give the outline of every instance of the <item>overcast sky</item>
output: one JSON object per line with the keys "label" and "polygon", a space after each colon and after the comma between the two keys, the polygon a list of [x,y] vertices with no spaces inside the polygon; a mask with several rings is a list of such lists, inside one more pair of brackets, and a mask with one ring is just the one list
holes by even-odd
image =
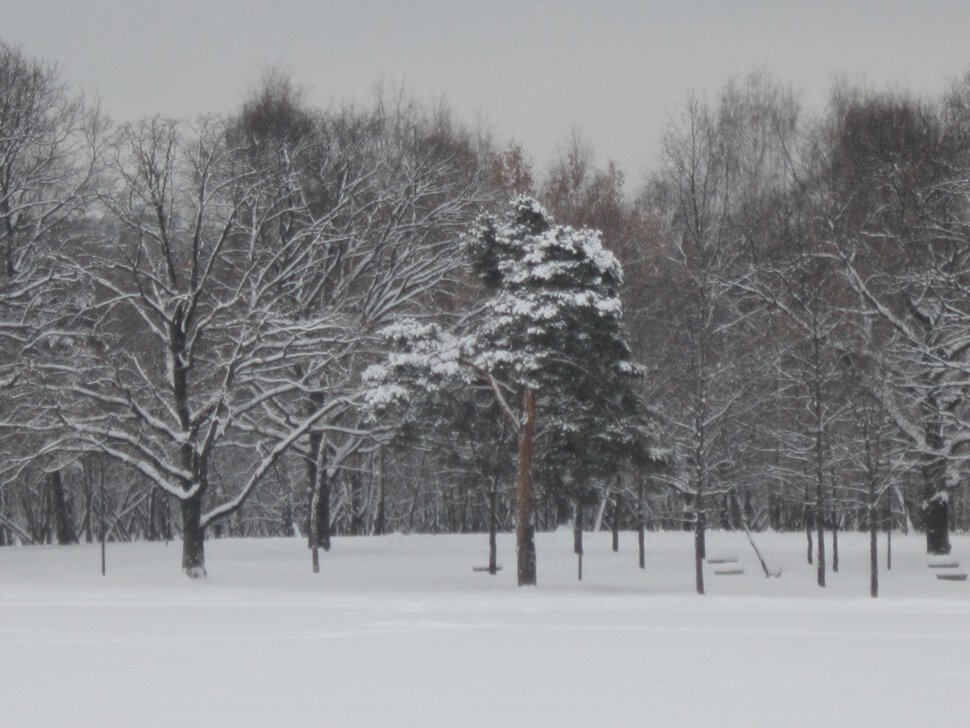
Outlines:
{"label": "overcast sky", "polygon": [[406,84],[418,97],[445,96],[462,119],[475,124],[480,118],[498,140],[517,139],[542,168],[576,127],[593,143],[599,160],[616,159],[635,185],[655,162],[665,123],[691,89],[712,99],[725,81],[762,67],[800,91],[804,104],[818,109],[835,77],[934,95],[970,68],[970,2],[913,0],[787,2],[783,0],[587,2],[417,0],[392,2],[301,0],[263,2],[220,0],[0,0],[0,39],[18,45],[30,55],[57,62],[71,84],[101,98],[105,109],[119,121],[155,113],[184,117],[235,109],[266,67],[282,66],[305,88],[309,101],[321,106],[333,101],[368,101],[379,79]]}

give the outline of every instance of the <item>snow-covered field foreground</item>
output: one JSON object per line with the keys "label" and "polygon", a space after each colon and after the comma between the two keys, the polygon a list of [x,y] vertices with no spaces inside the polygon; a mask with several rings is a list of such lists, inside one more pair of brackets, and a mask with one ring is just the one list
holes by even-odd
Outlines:
{"label": "snow-covered field foreground", "polygon": [[[966,726],[970,707],[970,582],[941,582],[926,565],[921,536],[895,537],[893,570],[886,573],[881,553],[881,598],[868,597],[867,540],[862,534],[842,534],[841,573],[829,575],[830,587],[818,590],[804,556],[804,535],[761,534],[759,541],[772,565],[784,567],[781,579],[764,578],[742,534],[712,533],[709,555],[737,555],[746,570],[741,576],[714,576],[707,566],[708,596],[694,596],[690,535],[648,533],[647,569],[637,569],[635,535],[623,534],[620,553],[611,553],[608,534],[587,535],[585,579],[577,584],[569,531],[538,535],[539,588],[515,588],[513,538],[500,536],[501,573],[494,577],[470,570],[486,560],[484,536],[399,536],[336,540],[318,576],[310,573],[308,551],[299,539],[207,542],[208,580],[192,583],[179,574],[179,544],[109,545],[107,578],[100,577],[97,546],[0,548],[0,726],[97,726],[101,727],[278,726],[533,726],[718,726],[844,726]],[[954,556],[970,560],[970,537],[954,537]]]}

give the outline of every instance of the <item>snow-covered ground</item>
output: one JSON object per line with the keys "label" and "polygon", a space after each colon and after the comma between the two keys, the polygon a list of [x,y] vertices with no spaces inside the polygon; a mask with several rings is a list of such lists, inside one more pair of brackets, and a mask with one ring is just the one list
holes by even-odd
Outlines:
{"label": "snow-covered ground", "polygon": [[[869,599],[867,539],[863,534],[842,534],[841,573],[830,575],[827,590],[814,586],[814,570],[804,562],[804,535],[761,534],[758,542],[782,578],[765,579],[741,533],[711,533],[709,555],[737,555],[746,570],[741,576],[714,576],[707,566],[708,596],[694,596],[690,535],[648,533],[647,569],[637,569],[635,534],[622,534],[620,553],[611,553],[608,534],[587,535],[584,582],[577,584],[569,531],[538,535],[539,588],[515,588],[513,538],[500,536],[501,573],[494,577],[470,570],[486,561],[484,536],[401,536],[336,540],[318,576],[310,573],[308,551],[299,539],[207,542],[208,580],[192,583],[179,574],[179,544],[109,544],[107,577],[101,578],[97,546],[0,548],[0,726],[97,726],[101,728],[164,726],[440,726],[444,727],[741,726],[869,727],[967,725],[970,707],[970,582],[941,582],[927,566],[921,536],[895,537],[892,572],[880,555],[881,598]],[[970,560],[970,537],[954,537],[954,556]]]}

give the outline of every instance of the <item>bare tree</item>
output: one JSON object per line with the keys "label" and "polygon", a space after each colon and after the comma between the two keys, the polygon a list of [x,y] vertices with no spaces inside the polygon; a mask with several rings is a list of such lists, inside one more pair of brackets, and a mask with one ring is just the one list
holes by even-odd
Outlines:
{"label": "bare tree", "polygon": [[[455,123],[446,107],[426,109],[402,93],[380,95],[371,108],[318,114],[306,110],[285,80],[277,79],[260,90],[233,124],[233,133],[254,141],[260,150],[256,168],[285,168],[294,180],[302,217],[289,217],[286,224],[264,230],[266,247],[276,248],[308,230],[325,230],[326,243],[308,252],[313,261],[313,274],[291,282],[286,291],[287,315],[299,319],[324,316],[345,321],[344,335],[331,343],[328,364],[304,391],[300,405],[267,406],[268,421],[286,423],[293,406],[309,412],[343,396],[349,402],[360,389],[359,374],[381,346],[377,332],[401,313],[420,314],[447,301],[456,286],[460,257],[456,254],[458,237],[490,197],[488,145]],[[312,427],[305,442],[297,443],[307,462],[311,548],[330,548],[332,485],[340,481],[343,463],[376,446],[380,438],[372,426],[364,426],[355,407],[335,407]]]}
{"label": "bare tree", "polygon": [[[4,484],[0,488],[26,486],[38,469],[44,473],[46,508],[51,514],[56,542],[69,543],[76,538],[68,510],[69,502],[61,469],[69,455],[41,448],[34,433],[20,425],[38,402],[34,378],[25,363],[25,353],[37,348],[69,354],[65,333],[82,307],[85,299],[62,261],[73,255],[89,232],[89,218],[101,166],[105,123],[97,112],[69,95],[56,68],[31,59],[13,47],[0,44],[0,261],[0,408],[3,412],[2,434],[7,457],[2,466]],[[13,526],[13,517],[0,509],[0,518],[23,538],[25,531],[34,531],[34,538],[45,538],[34,529]]]}
{"label": "bare tree", "polygon": [[[83,362],[64,362],[50,356],[41,364],[52,396],[59,399],[55,414],[40,414],[67,427],[75,447],[100,451],[129,466],[179,502],[182,517],[183,569],[189,576],[204,576],[203,536],[206,527],[238,510],[278,459],[336,402],[294,419],[286,430],[256,438],[255,418],[268,400],[294,394],[326,363],[329,344],[347,325],[339,319],[292,321],[276,305],[282,283],[310,272],[309,258],[295,249],[318,230],[271,251],[260,245],[260,230],[277,223],[293,210],[285,179],[257,172],[238,161],[219,122],[207,120],[192,129],[156,118],[123,128],[118,135],[115,160],[116,192],[102,199],[117,228],[117,235],[75,258],[75,275],[85,280],[96,296],[91,311],[101,320]],[[214,464],[221,459],[234,463],[238,485],[205,510]],[[281,359],[304,364],[304,377],[279,377]]]}
{"label": "bare tree", "polygon": [[838,98],[832,133],[831,169],[841,204],[833,207],[828,223],[848,279],[873,315],[878,316],[888,333],[882,346],[892,386],[877,391],[900,432],[907,438],[923,481],[922,514],[929,553],[949,553],[949,496],[959,476],[967,442],[967,373],[970,350],[964,337],[970,312],[966,305],[970,274],[966,242],[969,223],[966,189],[968,149],[965,135],[958,133],[958,120],[942,121],[937,110],[909,99],[893,97],[856,97]]}
{"label": "bare tree", "polygon": [[714,110],[693,97],[688,103],[678,124],[664,137],[665,162],[663,170],[653,178],[645,196],[658,218],[664,221],[668,250],[663,272],[674,281],[665,304],[671,345],[666,354],[677,358],[669,364],[669,389],[664,413],[677,438],[678,461],[683,465],[668,481],[690,500],[695,541],[695,580],[697,593],[704,594],[703,561],[705,557],[706,499],[716,486],[719,471],[728,463],[731,422],[743,391],[738,366],[743,359],[740,334],[746,317],[726,284],[744,251],[733,224],[735,186],[741,181],[733,149],[726,138],[729,128]]}

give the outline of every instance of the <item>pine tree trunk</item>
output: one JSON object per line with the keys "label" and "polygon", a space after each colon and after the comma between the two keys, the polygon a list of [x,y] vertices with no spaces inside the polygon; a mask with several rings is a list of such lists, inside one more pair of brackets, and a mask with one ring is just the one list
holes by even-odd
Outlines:
{"label": "pine tree trunk", "polygon": [[533,390],[527,388],[523,394],[524,423],[520,426],[517,465],[516,502],[517,575],[519,586],[533,585],[537,583],[537,571],[533,514],[533,486],[532,467],[536,411],[535,394]]}
{"label": "pine tree trunk", "polygon": [[190,498],[181,500],[182,530],[182,571],[191,578],[200,578],[206,576],[204,551],[204,530],[201,525],[201,495],[197,494]]}

